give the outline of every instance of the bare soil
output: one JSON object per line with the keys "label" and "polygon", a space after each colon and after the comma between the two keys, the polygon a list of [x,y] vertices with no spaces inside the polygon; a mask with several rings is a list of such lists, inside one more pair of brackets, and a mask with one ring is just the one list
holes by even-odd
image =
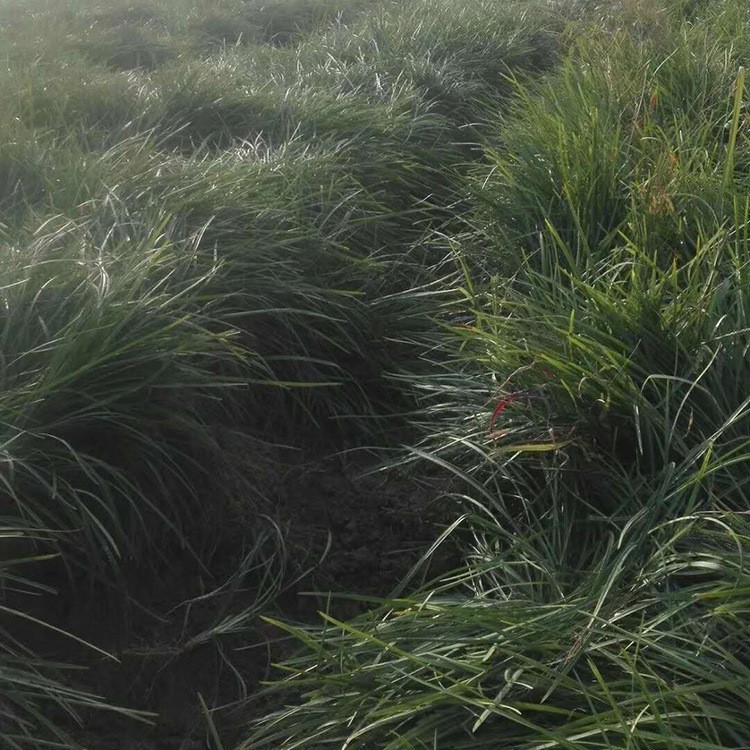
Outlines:
{"label": "bare soil", "polygon": [[[315,622],[321,609],[343,618],[356,614],[365,604],[342,595],[353,592],[363,597],[386,597],[413,566],[435,536],[435,524],[442,512],[427,502],[437,494],[435,486],[419,485],[395,472],[367,472],[374,467],[366,461],[307,458],[290,451],[269,464],[255,487],[256,495],[204,561],[205,567],[185,550],[170,550],[170,563],[155,570],[125,570],[121,588],[75,583],[67,571],[51,566],[36,575],[58,588],[58,595],[37,596],[32,603],[11,593],[5,600],[114,655],[109,659],[40,627],[24,625],[24,639],[38,654],[86,667],[78,680],[83,687],[113,704],[150,713],[140,722],[103,711],[85,711],[69,731],[84,747],[93,750],[189,750],[211,747],[207,740],[208,724],[198,696],[211,708],[228,707],[211,714],[229,749],[264,703],[242,700],[255,694],[261,682],[273,677],[272,665],[296,647],[258,615],[308,623]],[[232,578],[247,549],[248,530],[261,516],[280,529],[286,550],[285,588],[242,624],[239,632],[202,638],[223,617],[255,605],[263,585],[256,570],[215,595],[206,596]],[[449,556],[436,563],[440,568],[452,564]]]}

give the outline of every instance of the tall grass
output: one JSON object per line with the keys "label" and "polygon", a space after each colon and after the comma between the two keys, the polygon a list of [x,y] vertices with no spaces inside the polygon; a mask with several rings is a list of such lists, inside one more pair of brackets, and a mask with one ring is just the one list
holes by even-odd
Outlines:
{"label": "tall grass", "polygon": [[[5,503],[39,534],[49,528],[53,537],[115,564],[135,538],[144,542],[150,535],[147,519],[152,510],[174,528],[196,512],[196,477],[221,461],[221,452],[206,420],[220,393],[236,382],[244,361],[231,342],[234,331],[212,321],[207,305],[195,306],[195,298],[205,279],[194,275],[190,246],[173,246],[164,221],[144,237],[117,237],[116,229],[101,243],[94,243],[75,227],[46,227],[27,247],[7,247],[3,287],[3,492]],[[180,504],[160,508],[156,496],[166,503],[179,496]]]}
{"label": "tall grass", "polygon": [[289,628],[307,647],[307,653],[287,663],[290,684],[304,696],[304,703],[267,717],[244,747],[523,748],[743,747],[748,740],[744,709],[747,699],[747,666],[740,656],[744,642],[733,615],[746,606],[742,586],[746,535],[739,517],[713,516],[672,519],[669,524],[653,527],[637,516],[597,548],[588,545],[589,560],[580,561],[562,577],[560,564],[544,546],[543,528],[514,543],[497,535],[502,524],[489,513],[468,520],[482,538],[467,568],[426,592],[388,602],[365,618],[342,624],[329,617],[323,629],[312,634]]}
{"label": "tall grass", "polygon": [[[453,341],[435,344],[441,354],[433,375],[413,381],[423,394],[422,443],[412,452],[428,469],[452,475],[456,520],[435,544],[456,544],[464,560],[457,569],[408,594],[403,586],[379,606],[349,623],[324,615],[320,629],[285,626],[300,642],[300,654],[281,666],[288,676],[277,684],[291,704],[261,719],[243,747],[318,748],[739,748],[748,746],[746,628],[747,391],[745,381],[748,227],[744,73],[741,56],[715,31],[716,18],[725,24],[736,6],[730,3],[689,13],[670,4],[648,24],[629,25],[618,12],[574,46],[559,72],[538,83],[517,83],[515,104],[503,115],[472,187],[478,207],[464,235],[449,238],[464,276],[454,308],[444,311]],[[738,24],[726,33],[742,48],[746,30]]]}
{"label": "tall grass", "polygon": [[[500,3],[492,0],[347,3],[331,0],[102,3],[97,0],[58,4],[36,1],[0,9],[6,76],[0,84],[0,198],[3,254],[0,263],[0,494],[6,535],[0,559],[59,557],[70,571],[123,587],[128,569],[160,570],[180,547],[206,568],[208,548],[230,537],[239,520],[246,553],[238,571],[201,600],[217,600],[217,612],[189,629],[191,649],[245,633],[286,583],[283,534],[268,530],[247,497],[278,442],[312,452],[412,444],[401,464],[445,479],[445,503],[456,515],[423,560],[447,544],[459,553],[459,566],[429,582],[418,565],[388,599],[348,623],[325,614],[320,628],[275,623],[301,644],[278,688],[289,704],[259,719],[241,748],[720,748],[748,747],[747,522],[748,178],[745,8],[740,2]],[[0,652],[0,746],[73,746],[55,722],[67,712],[105,707],[107,702],[68,686],[53,665],[24,648],[9,625]],[[232,613],[226,600],[251,578],[256,589],[248,606]],[[8,588],[31,586],[4,563],[0,578]]]}
{"label": "tall grass", "polygon": [[[57,663],[37,654],[17,637],[17,633],[37,629],[60,638],[74,648],[83,646],[87,650],[114,662],[115,658],[93,645],[50,625],[20,609],[15,609],[2,603],[0,607],[0,647],[1,651],[0,690],[2,705],[0,712],[0,747],[9,749],[48,747],[75,747],[75,741],[63,725],[81,725],[84,713],[94,710],[126,716],[134,720],[147,721],[146,713],[115,707],[102,696],[96,695],[77,686],[75,677],[77,670],[74,665]],[[56,555],[33,553],[33,545],[45,539],[35,539],[35,532],[7,519],[0,532],[3,554],[0,571],[4,594],[9,590],[33,598],[48,592],[48,587],[24,575],[23,565],[43,564]]]}
{"label": "tall grass", "polygon": [[[537,232],[550,223],[565,242],[578,254],[601,255],[620,242],[619,234],[645,230],[654,246],[689,240],[699,232],[702,223],[712,224],[734,219],[732,200],[726,201],[723,182],[734,176],[734,162],[725,168],[727,158],[744,160],[744,149],[736,143],[735,108],[742,107],[744,91],[739,90],[741,64],[703,27],[683,26],[668,36],[669,56],[661,55],[651,43],[637,42],[627,35],[580,43],[580,53],[571,56],[559,78],[541,85],[541,92],[521,92],[516,105],[502,118],[498,151],[490,155],[494,173],[479,197],[488,207],[487,218],[511,241],[535,244]],[[680,219],[689,225],[683,236],[665,235]],[[613,46],[618,52],[602,59],[602,45]],[[724,169],[724,181],[716,179],[715,170]]]}
{"label": "tall grass", "polygon": [[[260,4],[236,0],[120,3],[88,0],[59,4],[37,1],[0,7],[0,51],[9,68],[0,86],[4,107],[0,120],[0,197],[3,256],[0,262],[0,423],[2,512],[9,529],[29,534],[23,556],[57,555],[72,573],[123,586],[134,567],[156,577],[180,547],[206,567],[204,551],[241,521],[252,559],[217,595],[222,601],[252,573],[256,603],[238,613],[222,610],[193,638],[198,646],[249,630],[251,621],[283,587],[285,573],[276,574],[284,543],[277,533],[267,539],[248,497],[263,457],[256,446],[283,442],[316,451],[388,442],[406,430],[415,403],[410,388],[386,376],[394,370],[425,368],[424,352],[431,347],[433,297],[414,290],[443,283],[431,268],[443,252],[427,239],[435,228],[455,223],[461,173],[478,152],[473,125],[485,110],[485,100],[510,91],[504,76],[512,70],[538,71],[552,66],[562,22],[541,2],[523,12],[485,2],[456,13],[450,3],[427,1],[407,10],[399,3],[276,0]],[[56,666],[34,658],[11,640],[9,629],[0,668],[8,680],[0,689],[2,740],[8,747],[75,745],[54,723],[68,709],[102,707],[93,697],[50,680]]]}

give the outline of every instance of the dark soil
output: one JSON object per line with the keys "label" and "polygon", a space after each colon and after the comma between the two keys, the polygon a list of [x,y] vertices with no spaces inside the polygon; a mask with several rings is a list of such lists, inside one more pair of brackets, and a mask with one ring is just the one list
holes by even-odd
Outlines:
{"label": "dark soil", "polygon": [[[93,750],[194,750],[211,747],[207,740],[208,724],[198,696],[213,710],[240,701],[239,708],[217,710],[212,716],[228,749],[259,708],[252,702],[241,702],[258,688],[260,682],[273,677],[272,664],[290,653],[295,647],[260,616],[314,623],[321,609],[345,619],[366,605],[342,595],[351,591],[365,597],[386,597],[410,570],[436,535],[434,525],[442,514],[426,500],[438,495],[434,486],[419,485],[395,472],[365,472],[367,462],[302,457],[299,453],[285,452],[266,465],[254,487],[255,494],[232,524],[234,533],[217,540],[201,564],[185,550],[169,550],[170,564],[144,570],[126,570],[118,587],[75,583],[64,569],[51,567],[33,573],[58,589],[58,595],[28,596],[7,593],[5,602],[94,644],[117,658],[107,658],[42,628],[24,625],[24,641],[40,655],[87,667],[78,680],[85,689],[103,697],[109,703],[151,713],[143,723],[103,711],[85,711],[81,725],[68,729],[84,747]],[[235,575],[248,550],[248,528],[258,531],[258,513],[268,518],[262,522],[285,542],[286,558],[272,557],[270,567],[285,583],[270,592],[262,577],[263,568],[248,569],[244,576]],[[249,613],[232,632],[217,632],[217,626],[243,610]],[[437,566],[446,567],[451,560],[443,559]],[[266,548],[277,549],[271,538]]]}

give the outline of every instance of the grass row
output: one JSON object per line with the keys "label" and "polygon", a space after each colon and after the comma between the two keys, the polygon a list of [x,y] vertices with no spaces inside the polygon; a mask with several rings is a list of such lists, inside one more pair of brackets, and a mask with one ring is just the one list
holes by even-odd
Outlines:
{"label": "grass row", "polygon": [[[37,592],[16,570],[33,577],[56,557],[70,572],[119,589],[119,596],[138,599],[138,592],[125,588],[129,570],[145,568],[151,577],[173,564],[175,550],[187,550],[204,569],[204,553],[241,521],[246,544],[265,551],[266,530],[249,497],[258,495],[270,443],[319,450],[387,442],[412,430],[406,417],[416,406],[409,388],[386,376],[406,365],[418,371],[431,344],[433,297],[414,290],[440,280],[433,267],[444,251],[430,239],[435,228],[454,224],[460,174],[480,153],[475,144],[486,99],[511,93],[506,73],[544,70],[553,64],[563,21],[542,3],[525,9],[480,2],[459,13],[444,0],[419,4],[310,2],[50,3],[4,4],[0,52],[8,67],[0,86],[0,205],[2,209],[0,418],[3,465],[0,484],[6,538],[3,579],[16,599]],[[75,708],[102,704],[14,641],[17,624],[3,635],[1,747],[74,746],[61,727],[76,719]],[[252,586],[272,592],[280,582],[254,564]],[[227,627],[233,632],[248,620],[239,612]],[[22,611],[5,613],[17,623],[31,617]],[[269,571],[282,551],[278,546],[268,559]],[[207,639],[227,631],[220,622]]]}
{"label": "grass row", "polygon": [[[157,577],[181,547],[205,567],[206,550],[239,522],[252,552],[230,585],[254,576],[256,604],[205,629],[201,643],[240,631],[282,584],[276,572],[282,544],[273,545],[253,504],[273,443],[327,450],[408,443],[407,470],[452,477],[446,503],[456,517],[425,555],[425,564],[442,545],[459,551],[460,567],[428,582],[421,567],[368,612],[346,623],[327,615],[318,629],[275,622],[300,642],[276,690],[286,704],[251,727],[241,748],[696,748],[741,748],[749,745],[747,640],[748,258],[747,11],[739,0],[555,4],[421,0],[417,3],[248,2],[35,3],[3,6],[0,178],[3,254],[0,260],[2,581],[8,592],[45,590],[27,571],[59,557],[72,572],[122,587],[126,571],[141,566]],[[0,747],[75,746],[61,728],[79,708],[106,707],[16,640],[17,626],[2,631]],[[25,622],[32,616],[5,606],[3,616]]]}
{"label": "grass row", "polygon": [[414,456],[455,477],[456,520],[434,545],[455,544],[464,556],[461,567],[408,593],[418,578],[368,613],[347,623],[325,615],[321,628],[286,627],[300,642],[301,654],[283,665],[289,676],[279,684],[290,705],[262,719],[243,747],[306,748],[743,748],[749,744],[747,659],[747,441],[748,159],[745,10],[739,3],[635,5],[623,9],[593,8],[596,23],[580,35],[562,67],[540,82],[518,83],[514,104],[498,117],[496,131],[487,138],[487,161],[468,182],[477,205],[468,230],[449,239],[464,278],[451,314],[452,368],[438,359],[434,375],[413,379],[424,400],[420,426],[426,436]]}

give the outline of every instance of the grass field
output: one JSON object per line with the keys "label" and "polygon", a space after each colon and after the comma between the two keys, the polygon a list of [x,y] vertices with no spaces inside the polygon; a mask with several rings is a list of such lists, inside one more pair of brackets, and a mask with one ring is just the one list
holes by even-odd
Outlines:
{"label": "grass field", "polygon": [[283,750],[745,750],[750,747],[750,106],[750,10],[743,0],[18,0],[0,0],[0,500],[0,748]]}

